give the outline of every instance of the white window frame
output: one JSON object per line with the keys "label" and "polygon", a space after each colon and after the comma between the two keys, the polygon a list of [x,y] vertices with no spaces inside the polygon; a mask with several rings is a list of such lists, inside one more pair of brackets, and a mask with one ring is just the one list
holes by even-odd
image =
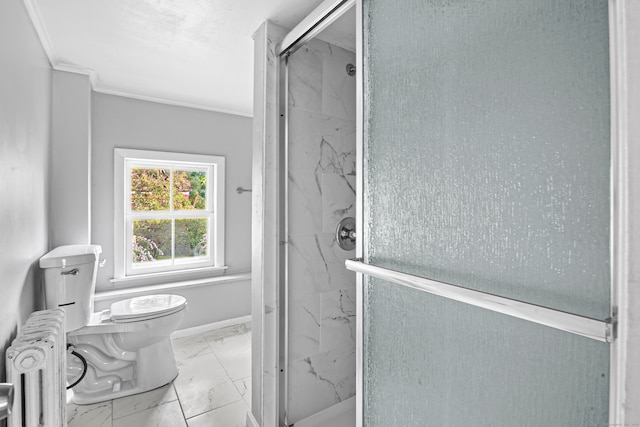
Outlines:
{"label": "white window frame", "polygon": [[[114,281],[141,278],[147,278],[151,276],[202,271],[216,271],[226,269],[224,265],[225,160],[224,156],[217,156],[116,148],[114,154]],[[130,205],[130,167],[162,167],[207,170],[210,178],[207,184],[207,206],[205,210],[170,212],[166,211],[132,211]],[[210,221],[208,240],[208,256],[194,260],[184,260],[176,259],[172,262],[155,261],[146,265],[135,265],[132,261],[132,251],[131,242],[133,230],[133,221],[137,218],[143,219],[164,218],[169,217],[176,219],[194,217],[200,218],[205,217]],[[216,236],[215,240],[210,237]]]}

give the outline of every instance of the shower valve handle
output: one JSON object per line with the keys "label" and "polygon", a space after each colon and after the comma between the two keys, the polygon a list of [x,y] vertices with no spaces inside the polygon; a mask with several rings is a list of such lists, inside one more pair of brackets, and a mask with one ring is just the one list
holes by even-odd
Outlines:
{"label": "shower valve handle", "polygon": [[355,218],[351,217],[347,217],[342,219],[338,224],[336,228],[336,241],[340,248],[347,251],[353,250],[355,247],[356,238],[355,225]]}

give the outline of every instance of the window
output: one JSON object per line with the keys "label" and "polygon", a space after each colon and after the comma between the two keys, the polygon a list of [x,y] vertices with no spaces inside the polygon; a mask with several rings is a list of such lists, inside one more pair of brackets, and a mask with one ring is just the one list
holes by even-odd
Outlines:
{"label": "window", "polygon": [[170,271],[180,271],[204,268],[224,268],[224,157],[138,150],[115,149],[115,193],[116,223],[114,275],[116,279]]}

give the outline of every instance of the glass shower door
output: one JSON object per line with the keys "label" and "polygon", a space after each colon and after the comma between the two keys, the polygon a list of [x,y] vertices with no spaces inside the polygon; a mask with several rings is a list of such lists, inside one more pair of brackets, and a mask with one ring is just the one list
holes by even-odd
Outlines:
{"label": "glass shower door", "polygon": [[[362,262],[351,263],[350,268],[365,273],[363,285],[363,425],[368,427],[413,426],[603,426],[608,424],[610,314],[610,159],[608,17],[606,0],[499,0],[485,1],[363,0],[363,159]],[[431,279],[423,286],[410,286],[412,277]],[[518,309],[493,311],[487,301]],[[403,272],[396,281],[381,273]],[[592,325],[602,334],[583,333]],[[566,319],[574,326],[555,328]],[[549,322],[548,316],[564,319]]]}

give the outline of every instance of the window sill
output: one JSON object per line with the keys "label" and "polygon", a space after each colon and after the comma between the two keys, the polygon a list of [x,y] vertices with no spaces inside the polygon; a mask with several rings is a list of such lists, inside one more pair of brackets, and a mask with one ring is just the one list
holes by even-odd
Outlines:
{"label": "window sill", "polygon": [[221,267],[211,267],[172,271],[138,275],[119,278],[110,279],[110,283],[118,287],[124,287],[160,284],[172,281],[180,281],[219,276],[223,275],[228,268],[226,265]]}
{"label": "window sill", "polygon": [[192,288],[222,284],[251,281],[251,272],[245,272],[221,275],[214,277],[209,276],[208,278],[166,283],[165,284],[138,286],[120,287],[115,289],[103,290],[96,290],[94,297],[94,301],[97,305],[97,311],[107,308],[112,303],[116,301],[145,295],[173,293],[180,294]]}

